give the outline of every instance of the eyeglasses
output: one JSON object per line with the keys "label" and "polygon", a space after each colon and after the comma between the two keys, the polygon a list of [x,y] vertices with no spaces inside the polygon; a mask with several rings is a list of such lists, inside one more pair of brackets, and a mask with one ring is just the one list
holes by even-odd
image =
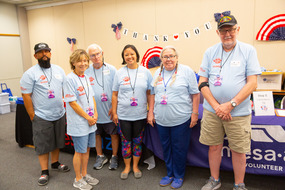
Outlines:
{"label": "eyeglasses", "polygon": [[168,56],[163,56],[162,58],[166,60],[170,59],[170,60],[174,59],[177,55],[172,55]]}
{"label": "eyeglasses", "polygon": [[101,52],[98,53],[90,55],[90,59],[91,58],[99,57],[101,54]]}
{"label": "eyeglasses", "polygon": [[225,30],[227,29],[220,29],[219,32],[221,35],[226,35],[227,32],[229,32],[229,34],[234,34],[237,28],[233,28],[229,29]]}

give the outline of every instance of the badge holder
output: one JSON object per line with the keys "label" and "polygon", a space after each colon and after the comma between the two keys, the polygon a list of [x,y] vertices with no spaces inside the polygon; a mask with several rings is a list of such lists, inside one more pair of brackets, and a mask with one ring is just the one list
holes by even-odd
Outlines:
{"label": "badge holder", "polygon": [[138,102],[137,104],[138,100],[139,99],[134,98],[133,96],[130,100],[131,104],[129,105],[134,106],[138,106]]}
{"label": "badge holder", "polygon": [[108,101],[108,98],[106,93],[102,93],[101,96],[101,101],[104,102]]}
{"label": "badge holder", "polygon": [[161,98],[160,104],[165,105],[167,104],[168,99],[167,95],[162,95]]}
{"label": "badge holder", "polygon": [[48,97],[49,99],[54,98],[55,98],[54,90],[48,90]]}

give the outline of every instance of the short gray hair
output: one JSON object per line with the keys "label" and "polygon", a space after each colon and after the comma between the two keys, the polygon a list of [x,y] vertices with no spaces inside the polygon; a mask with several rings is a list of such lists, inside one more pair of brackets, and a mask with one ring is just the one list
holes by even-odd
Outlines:
{"label": "short gray hair", "polygon": [[92,44],[88,46],[87,50],[86,50],[89,55],[89,50],[92,49],[99,49],[102,54],[102,49],[99,45],[95,44]]}

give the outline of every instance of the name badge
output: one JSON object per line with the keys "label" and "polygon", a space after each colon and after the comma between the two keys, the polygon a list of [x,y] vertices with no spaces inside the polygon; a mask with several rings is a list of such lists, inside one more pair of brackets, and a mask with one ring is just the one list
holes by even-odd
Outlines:
{"label": "name badge", "polygon": [[144,78],[144,73],[138,73],[137,78]]}
{"label": "name badge", "polygon": [[56,74],[54,75],[56,79],[62,79],[62,76],[58,74]]}
{"label": "name badge", "polygon": [[110,74],[110,70],[109,69],[107,70],[103,70],[103,74],[105,75],[109,75]]}
{"label": "name badge", "polygon": [[230,66],[233,67],[240,67],[240,61],[231,61]]}

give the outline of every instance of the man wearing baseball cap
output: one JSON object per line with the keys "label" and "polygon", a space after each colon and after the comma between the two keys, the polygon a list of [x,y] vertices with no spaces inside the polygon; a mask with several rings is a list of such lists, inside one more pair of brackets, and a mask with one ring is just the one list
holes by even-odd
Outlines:
{"label": "man wearing baseball cap", "polygon": [[65,125],[66,121],[65,116],[65,111],[63,103],[63,85],[65,78],[65,74],[62,68],[54,64],[50,64],[51,50],[46,43],[39,43],[34,46],[35,55],[34,56],[38,61],[38,63],[26,71],[23,75],[20,81],[21,89],[25,107],[32,122],[33,140],[36,153],[38,156],[42,172],[40,177],[38,180],[38,185],[42,186],[48,184],[49,174],[48,164],[49,160],[49,152],[51,156],[51,169],[61,172],[68,172],[70,169],[65,165],[59,163],[59,149],[65,147]]}
{"label": "man wearing baseball cap", "polygon": [[225,134],[227,135],[229,147],[231,151],[233,169],[235,180],[233,190],[246,190],[244,180],[246,165],[246,153],[250,152],[251,136],[251,111],[250,96],[257,86],[257,75],[261,74],[260,66],[257,57],[256,49],[250,45],[236,40],[240,29],[234,16],[228,12],[218,13],[214,15],[217,22],[217,33],[221,42],[207,49],[202,62],[199,73],[200,77],[199,82],[199,89],[205,99],[203,106],[204,109],[199,142],[209,146],[209,163],[211,176],[207,182],[202,188],[202,190],[215,190],[220,188],[221,182],[219,172],[221,161],[221,155]]}

